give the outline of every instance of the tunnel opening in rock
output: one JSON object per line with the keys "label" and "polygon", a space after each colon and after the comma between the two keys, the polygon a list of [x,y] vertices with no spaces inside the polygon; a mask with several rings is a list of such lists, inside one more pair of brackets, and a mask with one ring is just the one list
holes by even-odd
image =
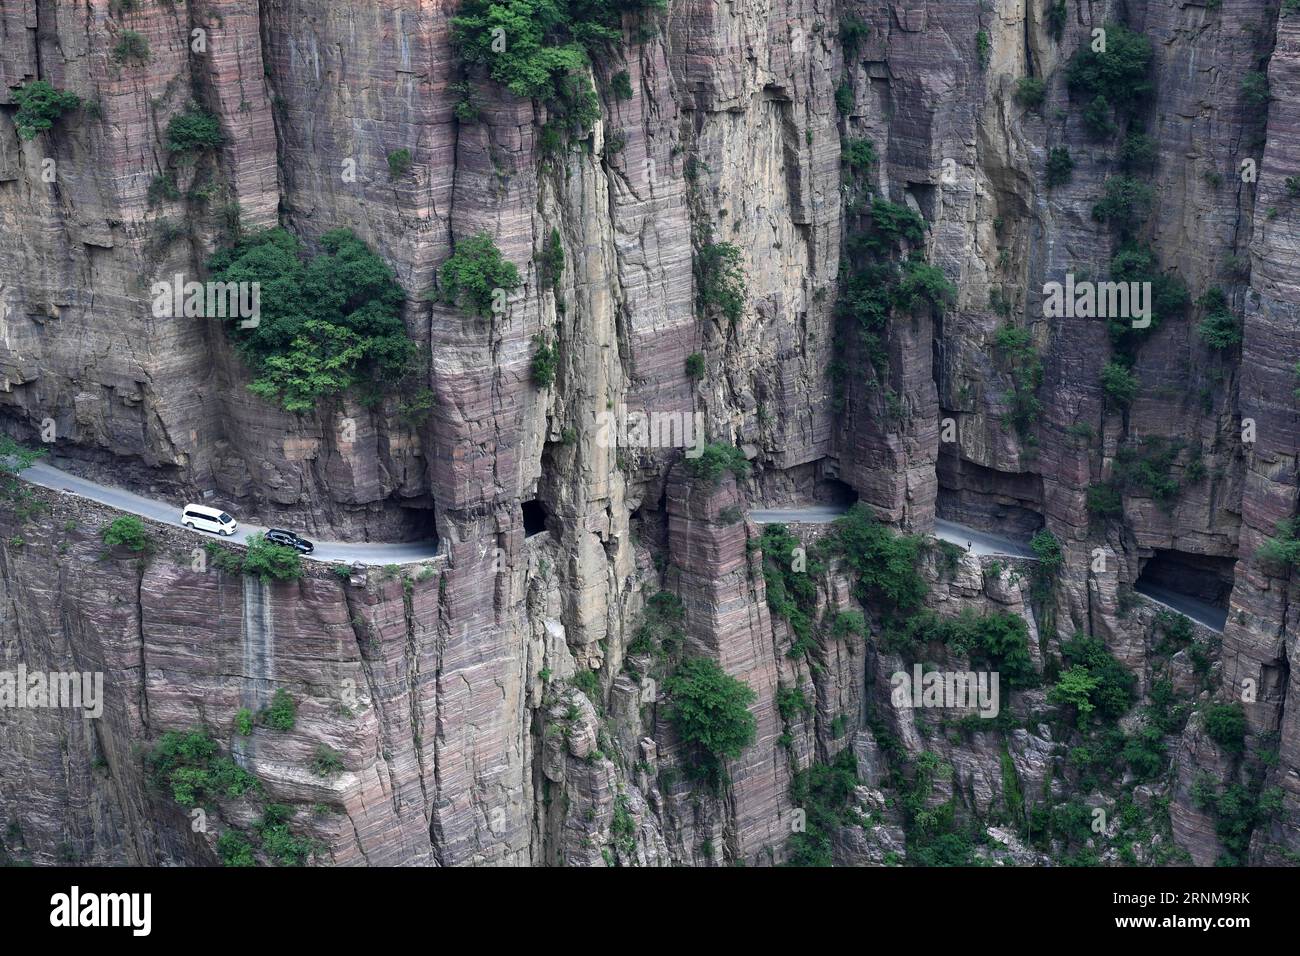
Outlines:
{"label": "tunnel opening in rock", "polygon": [[818,483],[816,497],[819,502],[833,506],[847,509],[858,501],[858,493],[851,486],[837,478],[825,477]]}
{"label": "tunnel opening in rock", "polygon": [[1227,609],[1234,579],[1235,558],[1201,555],[1181,551],[1156,549],[1153,554],[1143,565],[1135,586],[1136,590],[1149,592],[1158,596],[1162,592],[1172,592],[1221,609]]}
{"label": "tunnel opening in rock", "polygon": [[522,512],[525,537],[532,537],[539,534],[544,533],[548,530],[547,523],[550,514],[540,500],[534,499],[522,502]]}
{"label": "tunnel opening in rock", "polygon": [[937,516],[941,519],[1021,540],[1027,539],[1045,525],[1042,515],[1042,477],[1032,473],[998,471],[961,458],[955,444],[941,442],[937,470],[939,485],[936,506]]}
{"label": "tunnel opening in rock", "polygon": [[420,508],[409,508],[404,508],[405,516],[405,522],[410,540],[436,542],[440,541],[436,519],[436,513],[434,507]]}

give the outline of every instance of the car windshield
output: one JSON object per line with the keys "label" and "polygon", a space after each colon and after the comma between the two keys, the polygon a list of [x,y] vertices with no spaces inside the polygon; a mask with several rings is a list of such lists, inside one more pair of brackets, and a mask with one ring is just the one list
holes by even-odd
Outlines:
{"label": "car windshield", "polygon": [[229,515],[223,512],[220,516],[220,521],[223,523],[228,523],[233,522],[234,519]]}

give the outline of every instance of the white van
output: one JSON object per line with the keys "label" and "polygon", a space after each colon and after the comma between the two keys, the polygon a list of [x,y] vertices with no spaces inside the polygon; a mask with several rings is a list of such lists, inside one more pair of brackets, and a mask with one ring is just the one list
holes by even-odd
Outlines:
{"label": "white van", "polygon": [[223,511],[193,503],[184,505],[182,516],[182,524],[187,527],[228,536],[234,534],[238,527],[237,523],[233,517]]}

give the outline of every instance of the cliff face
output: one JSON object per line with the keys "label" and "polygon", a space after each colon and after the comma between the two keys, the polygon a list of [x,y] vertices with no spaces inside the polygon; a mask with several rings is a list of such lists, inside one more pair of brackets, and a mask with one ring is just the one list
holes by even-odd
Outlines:
{"label": "cliff face", "polygon": [[[1005,807],[1117,798],[1062,764],[1068,743],[1042,685],[1010,698],[1011,730],[940,732],[889,706],[889,675],[911,662],[889,650],[842,563],[814,564],[817,621],[810,646],[770,606],[758,528],[742,510],[850,492],[901,531],[929,533],[937,516],[1008,532],[1053,531],[1065,558],[1045,592],[995,560],[922,558],[930,608],[1008,613],[1026,622],[1035,670],[1050,673],[1076,631],[1096,636],[1135,677],[1141,705],[1166,678],[1198,712],[1167,736],[1169,772],[1125,792],[1143,808],[1167,804],[1167,828],[1135,843],[1138,860],[1214,862],[1222,848],[1197,780],[1283,790],[1282,810],[1255,822],[1249,860],[1280,863],[1300,851],[1300,736],[1292,581],[1255,555],[1298,506],[1297,202],[1285,183],[1298,166],[1300,21],[1256,0],[1067,2],[1059,33],[1042,0],[681,2],[624,16],[625,41],[593,66],[602,119],[555,147],[546,137],[547,111],[460,64],[450,41],[455,4],[397,0],[66,4],[13,0],[0,9],[0,107],[33,78],[77,93],[87,105],[28,142],[0,118],[0,396],[5,432],[48,447],[59,463],[173,501],[210,492],[248,521],[352,540],[442,539],[445,553],[428,565],[338,575],[320,565],[300,582],[266,584],[194,562],[192,537],[153,526],[158,546],[143,558],[104,548],[98,533],[114,514],[53,492],[43,513],[5,504],[0,532],[0,666],[104,671],[105,716],[89,722],[60,711],[0,711],[0,814],[18,825],[10,855],[102,863],[212,863],[220,832],[253,826],[268,802],[293,807],[292,826],[335,864],[698,865],[786,860],[800,774],[854,754],[862,825],[833,834],[836,861],[876,864],[906,859],[915,824],[886,799],[925,757],[945,765],[918,800],[996,828]],[[402,415],[400,394],[369,408],[350,396],[294,415],[246,390],[252,376],[216,321],[154,318],[148,286],[179,272],[194,278],[235,233],[280,223],[311,245],[330,229],[349,227],[390,265],[407,296],[403,316],[435,403],[421,422]],[[1120,20],[1151,38],[1153,96],[1141,119],[1157,147],[1144,240],[1196,297],[1219,285],[1243,323],[1240,349],[1209,350],[1195,332],[1199,306],[1160,326],[1135,354],[1136,395],[1126,409],[1106,402],[1100,375],[1113,354],[1105,322],[1044,318],[1038,289],[1069,274],[1104,277],[1120,240],[1090,212],[1117,167],[1114,146],[1091,138],[1066,85],[1064,64],[1095,27]],[[873,141],[869,189],[925,218],[924,252],[957,290],[949,307],[895,309],[877,368],[836,309],[860,216],[841,156],[848,141]],[[685,651],[711,658],[754,690],[755,735],[715,792],[688,780],[661,667],[635,640],[658,589],[680,597]],[[164,732],[203,724],[264,792],[219,800],[216,824],[198,828],[149,778],[144,755]],[[1225,632],[1196,634],[1208,664],[1162,646],[1154,609],[1132,597],[1131,584],[1158,562],[1203,571],[1230,592]],[[692,478],[678,447],[614,447],[600,436],[607,414],[702,415],[708,440],[742,447],[753,473],[712,485]],[[426,296],[456,241],[487,231],[524,279],[503,313],[481,318]],[[1152,437],[1184,442],[1166,470],[1180,485],[1172,501],[1127,485],[1121,517],[1099,523],[1087,508],[1088,487],[1111,481],[1125,451]],[[738,322],[699,305],[694,265],[707,232],[738,249],[745,304]],[[1017,372],[995,341],[1006,323],[1025,328],[1042,372],[1040,413],[1024,430],[1007,425]],[[167,123],[193,101],[220,119],[223,146],[184,164],[166,149]],[[1243,700],[1248,754],[1276,750],[1276,760],[1234,759],[1205,734],[1200,712],[1214,700]],[[279,688],[298,701],[293,731],[230,732],[239,711],[266,708]],[[989,854],[1012,862],[1045,863],[1053,852],[1003,825]],[[537,336],[557,343],[555,386],[530,380]],[[1073,156],[1072,179],[1048,190],[1042,171],[1053,146]],[[1044,104],[1028,109],[1015,95],[1022,76],[1046,80]],[[147,63],[114,56],[126,30],[146,39]],[[839,612],[866,610],[870,636],[831,628]],[[1242,88],[1252,71],[1266,71],[1273,97],[1260,106]],[[558,283],[540,265],[554,230],[565,254]],[[336,773],[310,771],[322,746],[342,756]],[[525,534],[524,503],[545,513],[546,533]],[[394,177],[387,157],[405,148],[412,165]],[[479,119],[462,122],[452,110],[467,95]],[[160,175],[176,182],[178,199],[150,189]],[[807,709],[780,706],[796,689]]]}

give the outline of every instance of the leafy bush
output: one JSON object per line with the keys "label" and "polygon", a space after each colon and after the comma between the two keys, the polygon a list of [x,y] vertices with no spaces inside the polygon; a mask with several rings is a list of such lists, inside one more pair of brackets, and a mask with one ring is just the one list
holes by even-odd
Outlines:
{"label": "leafy bush", "polygon": [[1104,643],[1099,639],[1078,633],[1063,645],[1062,653],[1068,669],[1062,672],[1058,681],[1049,691],[1047,700],[1051,703],[1074,706],[1080,725],[1087,723],[1089,716],[1095,712],[1104,722],[1114,722],[1131,707],[1136,680],[1132,674],[1106,650]]}
{"label": "leafy bush", "polygon": [[738,247],[730,243],[713,241],[712,234],[708,232],[694,254],[693,264],[696,287],[697,306],[703,311],[716,308],[734,325],[743,315],[744,301],[745,276],[741,266],[741,253]]}
{"label": "leafy bush", "polygon": [[1228,349],[1237,346],[1242,340],[1242,330],[1240,321],[1229,309],[1226,296],[1220,287],[1212,287],[1197,303],[1205,309],[1205,314],[1198,326],[1198,334],[1209,347],[1218,350]]}
{"label": "leafy bush", "polygon": [[1268,105],[1272,98],[1267,74],[1257,71],[1251,71],[1244,75],[1241,85],[1242,97],[1247,106],[1256,107],[1264,107]]}
{"label": "leafy bush", "polygon": [[1093,138],[1101,140],[1107,139],[1117,131],[1117,127],[1112,118],[1112,108],[1110,103],[1104,95],[1098,95],[1085,106],[1082,116],[1084,126]]}
{"label": "leafy bush", "polygon": [[956,289],[940,269],[917,259],[910,259],[904,264],[900,279],[892,295],[894,306],[909,311],[922,301],[928,302],[931,307],[941,311],[955,301]]}
{"label": "leafy bush", "polygon": [[812,705],[806,698],[801,689],[794,687],[783,687],[778,690],[777,697],[778,711],[783,722],[788,724],[800,717],[812,713]]}
{"label": "leafy bush", "polygon": [[519,273],[514,264],[505,260],[489,234],[483,232],[456,243],[453,255],[442,265],[439,274],[442,301],[448,304],[457,305],[473,314],[485,317],[491,314],[494,297],[499,289],[504,295],[520,285]]}
{"label": "leafy bush", "polygon": [[1052,148],[1049,152],[1046,167],[1045,183],[1049,189],[1063,184],[1071,180],[1075,164],[1067,147],[1061,146]]}
{"label": "leafy bush", "polygon": [[817,763],[795,775],[791,788],[792,805],[806,811],[804,831],[791,835],[788,858],[790,867],[827,867],[833,865],[832,842],[834,833],[842,826],[857,823],[850,811],[857,782],[856,759],[851,748],[840,750],[831,764]]}
{"label": "leafy bush", "polygon": [[1105,25],[1106,49],[1105,53],[1093,52],[1090,39],[1085,39],[1067,66],[1067,84],[1072,94],[1090,101],[1100,95],[1126,115],[1131,115],[1149,99],[1154,89],[1150,76],[1153,48],[1151,40],[1121,24],[1110,23]]}
{"label": "leafy bush", "polygon": [[691,750],[691,769],[695,775],[718,786],[724,779],[723,760],[737,758],[755,738],[757,725],[755,717],[748,709],[756,699],[756,694],[748,685],[726,674],[714,659],[695,658],[684,661],[664,683],[671,700],[670,718],[679,738]]}
{"label": "leafy bush", "polygon": [[83,101],[73,92],[57,90],[45,80],[33,80],[12,91],[13,102],[19,107],[13,118],[19,137],[24,140],[32,140],[41,132],[49,130],[60,117],[79,108]]}
{"label": "leafy bush", "polygon": [[235,867],[251,867],[256,865],[253,849],[248,840],[241,834],[233,830],[227,830],[219,837],[217,845],[217,852],[224,866]]}
{"label": "leafy bush", "polygon": [[615,72],[611,79],[611,89],[616,99],[624,101],[632,99],[633,95],[633,91],[629,73],[625,70]]}
{"label": "leafy bush", "polygon": [[993,341],[994,351],[1012,379],[1013,391],[1006,398],[1011,406],[1001,421],[1004,427],[1013,427],[1022,440],[1032,435],[1032,427],[1041,413],[1042,404],[1035,394],[1042,383],[1042,365],[1040,356],[1034,346],[1031,332],[1008,322],[998,328]]}
{"label": "leafy bush", "polygon": [[128,64],[139,65],[147,63],[150,58],[150,50],[146,38],[137,32],[130,30],[122,30],[112,52],[112,60],[120,65]]}
{"label": "leafy bush", "polygon": [[562,239],[558,229],[553,227],[537,258],[539,274],[540,281],[557,291],[564,272],[565,262]]}
{"label": "leafy bush", "polygon": [[685,634],[682,625],[684,618],[684,608],[679,598],[670,591],[658,591],[647,600],[642,619],[634,634],[634,638],[629,647],[629,654],[647,654],[659,649],[668,655],[674,654],[684,642]]}
{"label": "leafy bush", "polygon": [[842,145],[841,156],[841,162],[854,172],[859,173],[865,172],[879,160],[872,140],[864,138],[845,140]]}
{"label": "leafy bush", "polygon": [[1154,189],[1148,184],[1129,176],[1108,177],[1104,185],[1104,196],[1093,206],[1092,215],[1097,221],[1108,222],[1123,235],[1128,235],[1139,229],[1149,216],[1155,199]]}
{"label": "leafy bush", "polygon": [[852,112],[855,102],[853,87],[846,78],[839,83],[834,92],[834,101],[841,116],[849,116]]}
{"label": "leafy bush", "polygon": [[1018,82],[1015,94],[1016,101],[1027,109],[1038,109],[1046,99],[1046,84],[1042,79],[1034,77],[1023,77]]}
{"label": "leafy bush", "polygon": [[977,32],[975,40],[977,61],[981,69],[986,68],[989,64],[991,56],[991,41],[989,35],[986,31],[981,30]]}
{"label": "leafy bush", "polygon": [[1119,155],[1120,164],[1125,171],[1149,171],[1155,167],[1159,155],[1154,138],[1140,131],[1130,130],[1121,144]]}
{"label": "leafy bush", "polygon": [[251,535],[247,540],[247,550],[243,563],[243,573],[257,577],[261,580],[292,581],[300,579],[303,575],[300,553],[296,549],[268,541],[262,533]]}
{"label": "leafy bush", "polygon": [[1116,362],[1109,362],[1102,368],[1101,381],[1103,390],[1107,398],[1116,408],[1126,408],[1130,406],[1138,390],[1139,382],[1136,375],[1128,368]]}
{"label": "leafy bush", "polygon": [[878,197],[873,200],[870,212],[872,228],[863,242],[864,247],[879,255],[890,254],[899,243],[904,241],[913,246],[919,246],[925,242],[925,221],[907,205],[897,204]]}
{"label": "leafy bush", "polygon": [[559,362],[558,346],[550,342],[545,336],[539,334],[533,337],[532,343],[535,349],[530,365],[532,381],[539,387],[544,388],[550,387],[554,383]]}
{"label": "leafy bush", "polygon": [[741,449],[733,445],[714,443],[709,443],[703,448],[699,457],[686,459],[686,468],[693,478],[713,486],[718,484],[724,472],[729,471],[739,480],[746,478],[750,472],[750,465]]}
{"label": "leafy bush", "polygon": [[318,399],[361,385],[372,391],[394,384],[407,374],[416,351],[400,314],[404,295],[389,267],[348,230],[333,230],[320,237],[322,253],[305,260],[300,242],[284,229],[276,228],[246,236],[232,247],[217,253],[208,263],[216,282],[260,282],[260,323],[253,329],[238,328],[238,318],[231,317],[231,335],[257,375],[248,389],[266,399],[278,399],[286,411],[301,412],[313,409]]}
{"label": "leafy bush", "polygon": [[165,137],[165,145],[170,154],[188,154],[219,147],[223,144],[224,140],[218,117],[192,105],[183,112],[172,117],[168,124]]}
{"label": "leafy bush", "polygon": [[919,537],[898,535],[879,522],[868,506],[859,502],[833,523],[830,535],[825,539],[824,548],[830,553],[840,555],[857,577],[856,591],[862,604],[879,607],[889,613],[910,610],[919,606],[928,589],[918,570],[922,542]]}
{"label": "leafy bush", "polygon": [[706,363],[704,355],[697,352],[688,356],[685,363],[686,374],[693,379],[697,379],[701,378],[705,375],[706,367]]}
{"label": "leafy bush", "polygon": [[1264,562],[1277,568],[1300,567],[1300,518],[1291,518],[1276,525],[1276,537],[1268,540],[1257,552],[1257,557]]}
{"label": "leafy bush", "polygon": [[812,641],[812,621],[817,606],[817,590],[811,574],[805,570],[794,570],[793,552],[803,546],[800,540],[788,531],[785,525],[777,523],[765,525],[758,543],[763,552],[763,571],[767,604],[773,613],[787,620],[794,635],[793,645],[788,653],[789,657],[799,657],[807,651]]}
{"label": "leafy bush", "polygon": [[1123,504],[1120,490],[1112,483],[1088,485],[1086,495],[1086,508],[1092,517],[1100,519],[1115,518],[1123,515]]}
{"label": "leafy bush", "polygon": [[1046,0],[1045,15],[1045,20],[1049,32],[1058,43],[1062,40],[1068,19],[1067,0]]}
{"label": "leafy bush", "polygon": [[1131,354],[1139,341],[1153,333],[1163,321],[1182,317],[1190,303],[1190,294],[1179,276],[1165,274],[1159,268],[1154,252],[1148,247],[1130,242],[1121,245],[1111,260],[1110,279],[1117,282],[1151,282],[1150,323],[1146,328],[1134,328],[1130,320],[1120,317],[1111,317],[1108,321],[1108,330],[1112,343],[1121,354]]}
{"label": "leafy bush", "polygon": [[1245,713],[1240,704],[1214,704],[1207,708],[1204,717],[1204,724],[1207,735],[1225,752],[1236,755],[1244,753],[1247,724]]}
{"label": "leafy bush", "polygon": [[882,636],[881,649],[913,659],[930,644],[941,644],[958,656],[969,659],[972,664],[998,671],[1007,687],[1016,688],[1033,686],[1039,681],[1029,652],[1028,629],[1024,617],[1004,612],[979,614],[969,609],[954,617],[944,617],[926,609],[901,621],[890,622]]}
{"label": "leafy bush", "polygon": [[260,715],[263,723],[273,729],[284,732],[292,731],[296,723],[296,705],[291,696],[285,688],[278,688],[275,693],[269,706]]}
{"label": "leafy bush", "polygon": [[236,734],[246,737],[252,734],[254,727],[254,719],[251,710],[247,708],[239,708],[234,721]]}
{"label": "leafy bush", "polygon": [[388,154],[387,159],[391,179],[398,179],[406,175],[411,169],[413,162],[413,158],[409,149],[401,148]]}
{"label": "leafy bush", "polygon": [[123,546],[134,552],[143,552],[150,548],[151,539],[143,522],[136,516],[124,515],[115,519],[102,530],[103,542],[110,547]]}
{"label": "leafy bush", "polygon": [[221,797],[238,797],[261,788],[256,778],[219,752],[219,746],[204,730],[196,728],[185,732],[169,731],[160,738],[145,759],[146,769],[154,784],[167,791],[175,802],[188,809],[209,804]]}
{"label": "leafy bush", "polygon": [[311,772],[320,777],[326,777],[334,775],[343,771],[344,767],[341,754],[325,744],[319,744],[315,750],[310,765]]}

